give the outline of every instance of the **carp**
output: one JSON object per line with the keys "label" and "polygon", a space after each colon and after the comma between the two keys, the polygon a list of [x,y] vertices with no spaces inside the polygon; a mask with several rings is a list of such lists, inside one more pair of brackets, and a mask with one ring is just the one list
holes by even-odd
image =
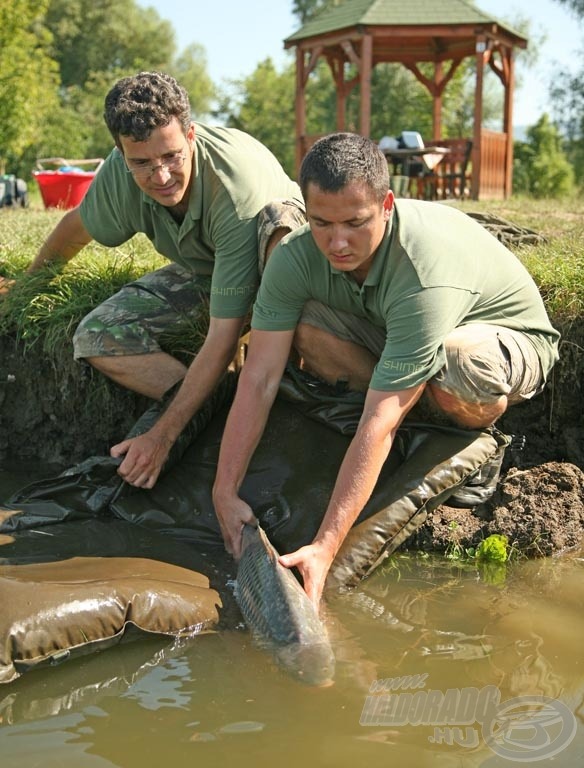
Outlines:
{"label": "carp", "polygon": [[307,684],[321,686],[331,684],[334,674],[335,660],[326,629],[318,614],[317,610],[290,569],[283,567],[278,560],[279,555],[260,526],[254,527],[246,524],[243,531],[242,554],[238,565],[235,596],[245,621],[258,645],[271,651],[279,665],[297,679]]}

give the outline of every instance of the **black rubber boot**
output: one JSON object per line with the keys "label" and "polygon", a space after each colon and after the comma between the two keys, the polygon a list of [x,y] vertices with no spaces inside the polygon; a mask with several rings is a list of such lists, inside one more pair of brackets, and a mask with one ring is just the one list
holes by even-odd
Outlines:
{"label": "black rubber boot", "polygon": [[470,478],[465,485],[457,489],[445,502],[448,506],[459,508],[472,508],[489,500],[495,493],[499,479],[506,446],[502,445],[497,450]]}

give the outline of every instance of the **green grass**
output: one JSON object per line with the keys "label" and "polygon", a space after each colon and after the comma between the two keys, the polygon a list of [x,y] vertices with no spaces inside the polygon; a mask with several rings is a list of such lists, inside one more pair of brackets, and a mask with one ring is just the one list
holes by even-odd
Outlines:
{"label": "green grass", "polygon": [[0,300],[0,334],[14,336],[25,352],[42,342],[43,351],[50,353],[69,341],[78,323],[87,312],[117,291],[124,284],[169,262],[156,252],[146,237],[138,236],[119,248],[110,249],[91,243],[73,260],[61,268],[50,267],[28,276],[24,271],[38,250],[44,239],[64,213],[32,209],[26,210],[0,210],[0,275],[16,279],[15,285]]}
{"label": "green grass", "polygon": [[580,318],[584,313],[584,282],[582,278],[584,271],[584,201],[576,199],[561,201],[547,201],[522,198],[513,198],[507,201],[487,201],[483,202],[465,201],[456,206],[466,211],[490,212],[520,226],[530,228],[543,236],[547,242],[537,245],[521,246],[514,250],[533,277],[539,288],[551,318],[557,322],[566,323]]}
{"label": "green grass", "polygon": [[[92,243],[61,270],[49,269],[28,277],[24,272],[46,236],[64,213],[59,211],[44,210],[38,201],[28,209],[0,209],[0,275],[16,279],[16,284],[0,301],[0,334],[13,336],[21,345],[24,353],[41,343],[44,352],[50,353],[69,343],[76,325],[87,312],[128,282],[167,263],[144,236],[138,236],[119,248],[109,249]],[[552,319],[567,323],[582,316],[584,307],[584,282],[581,278],[584,265],[584,201],[551,202],[514,198],[507,201],[480,202],[466,201],[455,204],[463,210],[492,213],[520,226],[529,227],[547,238],[543,244],[517,247],[516,253],[533,276],[539,287]],[[170,348],[188,353],[193,344],[184,345],[180,328],[169,341]],[[202,335],[204,330],[188,328],[185,332],[192,336],[193,331]]]}

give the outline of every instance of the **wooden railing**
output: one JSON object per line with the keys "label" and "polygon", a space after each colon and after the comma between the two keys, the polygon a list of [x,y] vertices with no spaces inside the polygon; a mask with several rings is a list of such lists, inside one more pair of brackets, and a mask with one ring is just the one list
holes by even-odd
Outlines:
{"label": "wooden railing", "polygon": [[470,196],[471,188],[470,182],[472,141],[468,138],[452,138],[446,139],[441,138],[428,141],[426,146],[441,146],[449,150],[437,167],[429,180],[429,185],[424,179],[424,197],[432,199],[440,199],[453,198],[462,199]]}
{"label": "wooden railing", "polygon": [[478,181],[478,198],[483,199],[505,199],[505,194],[507,134],[482,129],[481,133],[480,156],[480,175]]}

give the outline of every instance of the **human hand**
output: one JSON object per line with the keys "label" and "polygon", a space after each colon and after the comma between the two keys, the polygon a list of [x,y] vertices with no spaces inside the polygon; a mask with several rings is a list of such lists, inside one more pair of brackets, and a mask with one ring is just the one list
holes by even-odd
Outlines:
{"label": "human hand", "polygon": [[123,441],[110,449],[110,455],[115,458],[125,456],[117,471],[120,476],[128,483],[137,487],[151,489],[155,484],[166,460],[172,444],[166,437],[157,435],[152,429],[143,434]]}
{"label": "human hand", "polygon": [[15,283],[16,281],[12,279],[0,276],[0,297],[6,295],[10,289]]}
{"label": "human hand", "polygon": [[321,598],[328,572],[335,555],[322,543],[314,542],[288,554],[280,556],[279,561],[286,568],[297,567],[302,577],[304,589],[307,595],[317,608]]}
{"label": "human hand", "polygon": [[215,510],[224,540],[226,550],[237,560],[241,557],[243,525],[248,524],[256,527],[258,522],[250,506],[236,495],[224,496],[215,493],[213,498]]}

